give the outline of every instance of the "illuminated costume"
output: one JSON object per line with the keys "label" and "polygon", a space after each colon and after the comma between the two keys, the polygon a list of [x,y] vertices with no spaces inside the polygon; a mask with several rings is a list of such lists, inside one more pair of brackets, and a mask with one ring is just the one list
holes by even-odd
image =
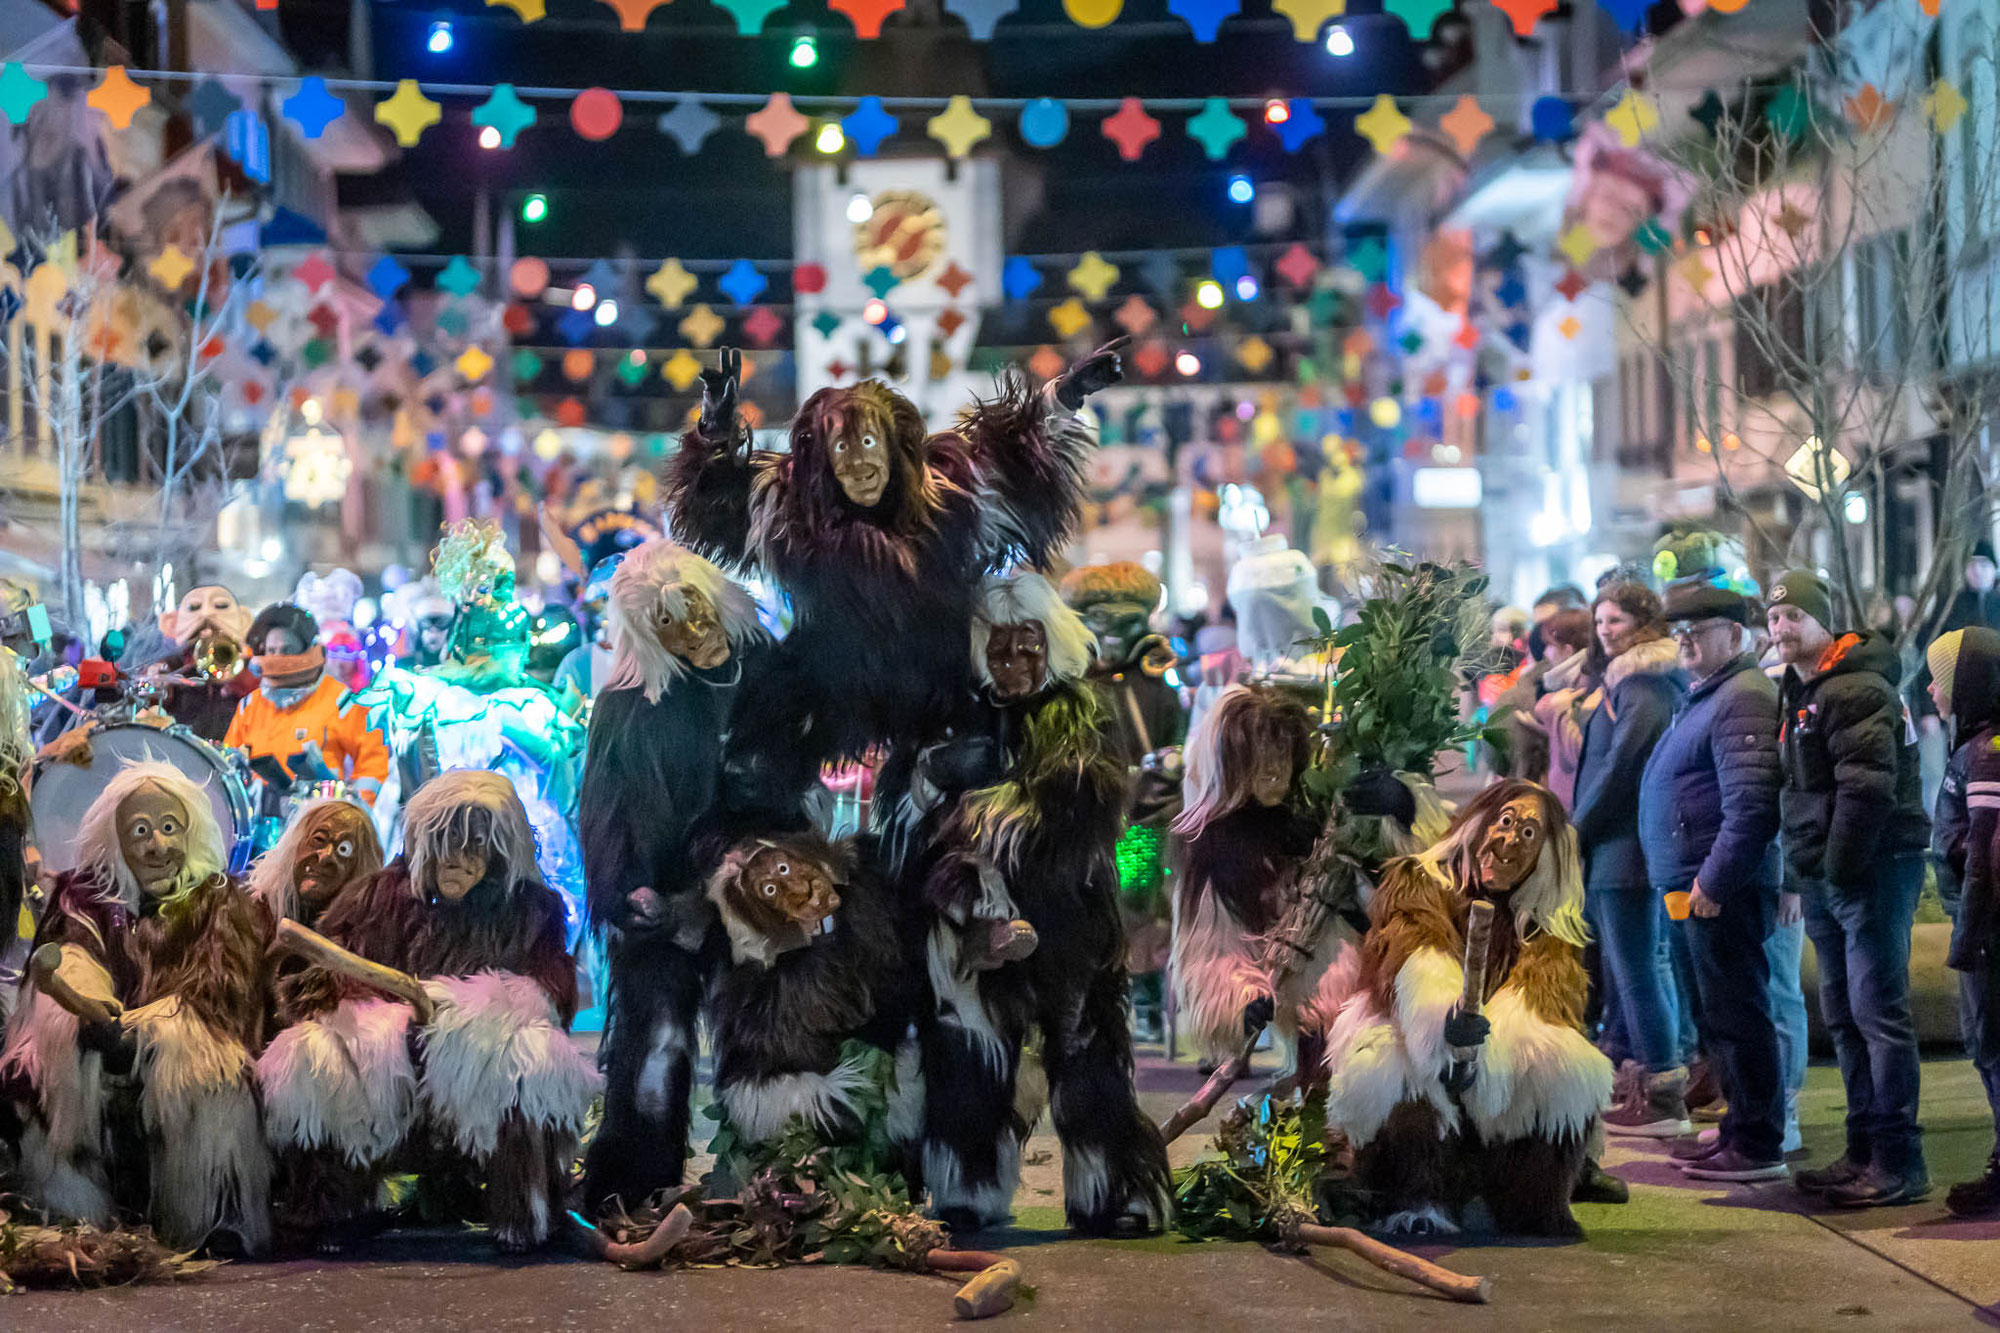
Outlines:
{"label": "illuminated costume", "polygon": [[609,968],[609,1017],[599,1057],[608,1077],[604,1117],[586,1160],[585,1204],[594,1211],[615,1194],[633,1207],[661,1188],[680,1184],[687,1148],[702,987],[723,959],[724,944],[689,841],[714,802],[730,709],[741,682],[770,648],[748,593],[708,562],[662,538],[626,555],[612,580],[608,610],[619,645],[615,666],[594,707],[580,804],[590,920],[605,933]]}
{"label": "illuminated costume", "polygon": [[60,980],[85,1000],[105,1007],[86,1022],[27,979],[0,1058],[0,1083],[24,1125],[20,1146],[24,1194],[51,1213],[106,1227],[120,1208],[143,1214],[168,1244],[193,1249],[227,1232],[246,1253],[259,1253],[268,1246],[270,1161],[259,1126],[252,1074],[269,1004],[269,915],[222,872],[226,856],[207,796],[170,765],[144,762],[124,769],[91,805],[78,834],[78,867],[60,876],[36,936],[36,946],[61,946]]}
{"label": "illuminated costume", "polygon": [[[26,786],[34,750],[30,732],[30,697],[23,664],[11,648],[0,646],[0,986],[13,978],[34,926],[26,907],[28,884],[26,856],[32,819]],[[0,1014],[12,1013],[14,995],[0,992]]]}
{"label": "illuminated costume", "polygon": [[[1016,1105],[1016,1076],[1026,1036],[1039,1033],[1054,1125],[1063,1145],[1065,1206],[1070,1227],[1086,1234],[1156,1230],[1164,1221],[1169,1185],[1164,1145],[1136,1103],[1113,848],[1122,820],[1126,771],[1105,745],[1098,701],[1081,679],[1092,656],[1091,635],[1039,574],[987,581],[971,634],[973,665],[991,702],[984,711],[1002,772],[972,789],[948,794],[927,823],[932,832],[923,892],[932,916],[925,954],[936,1009],[919,1031],[926,1098],[922,1174],[940,1218],[972,1229],[1002,1221],[1010,1210],[1028,1125]],[[988,942],[1013,917],[1025,920],[1037,941],[1025,958]]]}
{"label": "illuminated costume", "polygon": [[[1575,835],[1556,799],[1536,784],[1509,778],[1486,788],[1460,811],[1446,836],[1425,852],[1388,863],[1372,903],[1373,928],[1363,945],[1358,992],[1343,1008],[1328,1038],[1329,1114],[1356,1147],[1356,1181],[1375,1203],[1385,1229],[1423,1233],[1457,1231],[1465,1205],[1481,1199],[1501,1232],[1553,1236],[1581,1234],[1568,1205],[1585,1167],[1587,1135],[1611,1098],[1612,1066],[1581,1031],[1587,981],[1583,966],[1582,886]],[[1463,1008],[1466,922],[1474,899],[1494,904],[1482,1015]]]}
{"label": "illuminated costume", "polygon": [[371,805],[388,774],[388,750],[385,741],[344,687],[325,671],[325,651],[318,641],[318,627],[311,615],[295,605],[281,604],[264,609],[250,628],[253,664],[261,680],[257,692],[242,700],[224,738],[224,747],[245,749],[251,757],[270,756],[291,771],[287,761],[310,744],[317,746],[329,768]]}
{"label": "illuminated costume", "polygon": [[433,778],[408,804],[404,853],[371,879],[340,894],[316,924],[321,934],[367,959],[419,977],[437,1010],[428,1025],[415,1025],[411,1009],[315,965],[279,981],[280,1031],[258,1062],[267,1132],[298,1188],[283,1204],[289,1216],[333,1236],[371,1208],[380,1176],[396,1167],[483,1183],[486,1217],[502,1250],[521,1251],[545,1243],[561,1204],[571,1157],[599,1079],[567,1033],[577,998],[575,965],[566,946],[562,901],[538,876],[530,825],[512,786],[498,774],[468,771]]}

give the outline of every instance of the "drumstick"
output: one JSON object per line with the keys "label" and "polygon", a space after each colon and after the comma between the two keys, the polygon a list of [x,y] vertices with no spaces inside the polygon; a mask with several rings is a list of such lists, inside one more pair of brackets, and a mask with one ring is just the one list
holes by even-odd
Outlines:
{"label": "drumstick", "polygon": [[85,996],[77,991],[59,974],[63,959],[62,946],[51,942],[36,949],[30,960],[30,976],[38,991],[83,1023],[99,1023],[115,1021],[122,1017],[123,1009],[116,999]]}
{"label": "drumstick", "polygon": [[346,977],[411,1005],[416,1019],[421,1024],[430,1023],[434,1013],[434,1004],[421,982],[412,975],[363,958],[293,920],[279,922],[272,950],[293,953],[337,975]]}

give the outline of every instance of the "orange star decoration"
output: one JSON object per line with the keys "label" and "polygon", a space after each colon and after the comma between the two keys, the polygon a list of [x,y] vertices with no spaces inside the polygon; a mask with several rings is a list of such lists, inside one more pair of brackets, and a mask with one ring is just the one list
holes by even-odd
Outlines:
{"label": "orange star decoration", "polygon": [[177,246],[169,243],[148,266],[148,273],[168,291],[177,291],[196,268],[195,262]]}
{"label": "orange star decoration", "polygon": [[958,94],[949,99],[944,111],[930,119],[925,126],[929,136],[946,147],[949,157],[956,159],[964,158],[973,147],[991,135],[991,122],[978,113],[967,96]]}
{"label": "orange star decoration", "polygon": [[[1540,18],[1553,12],[1558,6],[1558,0],[1494,0],[1495,5],[1507,15],[1517,36],[1525,38],[1531,35]],[[1711,7],[1720,8],[1712,3]]]}
{"label": "orange star decoration", "polygon": [[1261,375],[1269,366],[1276,355],[1270,345],[1258,335],[1253,334],[1238,345],[1234,354],[1237,361],[1252,375]]}
{"label": "orange star decoration", "polygon": [[1463,94],[1452,109],[1440,119],[1439,128],[1450,138],[1461,157],[1469,158],[1478,144],[1494,127],[1495,123],[1471,94]]}
{"label": "orange star decoration", "polygon": [[475,383],[485,378],[492,368],[493,362],[491,356],[480,347],[473,345],[466,348],[455,360],[455,366],[462,377],[469,383]]}
{"label": "orange star decoration", "polygon": [[745,118],[745,130],[764,143],[767,156],[774,158],[785,155],[791,143],[808,129],[811,121],[795,109],[787,92],[773,92],[765,107]]}
{"label": "orange star decoration", "polygon": [[1582,269],[1601,247],[1600,241],[1592,229],[1585,223],[1578,222],[1566,230],[1558,240],[1557,247],[1570,262],[1572,267]]}
{"label": "orange star decoration", "polygon": [[1075,267],[1066,274],[1069,286],[1090,301],[1101,301],[1120,277],[1120,269],[1105,260],[1094,250],[1086,253]]}
{"label": "orange star decoration", "polygon": [[621,29],[630,33],[643,30],[652,11],[671,0],[600,0],[618,14]]}
{"label": "orange star decoration", "polygon": [[561,370],[565,377],[574,383],[582,383],[590,379],[595,372],[596,360],[594,353],[588,349],[576,348],[565,353],[561,362]]}
{"label": "orange star decoration", "polygon": [[685,392],[694,384],[703,368],[701,361],[685,348],[681,348],[665,361],[661,368],[662,375],[677,392]]}
{"label": "orange star decoration", "polygon": [[1924,98],[1923,111],[1939,133],[1949,133],[1968,109],[1967,100],[1951,80],[1940,77]]}
{"label": "orange star decoration", "polygon": [[1558,332],[1567,340],[1574,340],[1583,328],[1581,322],[1575,315],[1566,315],[1557,325]]}
{"label": "orange star decoration", "polygon": [[645,284],[646,290],[668,309],[677,309],[698,286],[698,279],[686,270],[678,258],[669,258],[661,263]]}
{"label": "orange star decoration", "polygon": [[440,105],[423,95],[415,79],[400,80],[395,94],[376,106],[374,114],[378,122],[389,127],[399,143],[405,147],[415,146],[426,130],[441,119]]}
{"label": "orange star decoration", "polygon": [[1157,313],[1145,299],[1135,293],[1129,296],[1113,315],[1114,320],[1134,338],[1142,337],[1157,322]]}
{"label": "orange star decoration", "polygon": [[1322,26],[1331,19],[1345,14],[1345,0],[1275,0],[1272,11],[1289,19],[1293,28],[1295,39],[1301,42],[1315,42]]}
{"label": "orange star decoration", "polygon": [[1628,88],[1622,98],[1605,116],[1605,123],[1615,132],[1626,147],[1635,147],[1658,126],[1660,118],[1656,98]]}
{"label": "orange star decoration", "polygon": [[513,9],[524,24],[537,22],[545,16],[545,0],[487,0],[488,7],[498,6]]}
{"label": "orange star decoration", "polygon": [[261,335],[277,317],[277,312],[263,300],[254,300],[245,308],[244,317],[247,323]]}
{"label": "orange star decoration", "polygon": [[108,67],[102,80],[86,97],[87,104],[105,115],[115,130],[127,130],[137,111],[150,103],[151,95],[149,90],[133,82],[129,77],[124,66],[120,64]]}
{"label": "orange star decoration", "polygon": [[1411,122],[1398,109],[1393,99],[1386,94],[1378,94],[1371,108],[1356,119],[1354,125],[1355,131],[1368,140],[1379,155],[1387,155],[1411,132]]}
{"label": "orange star decoration", "polygon": [[1464,319],[1453,339],[1454,344],[1463,350],[1472,351],[1479,349],[1482,339],[1480,330],[1468,319]]}
{"label": "orange star decoration", "polygon": [[1063,356],[1053,348],[1044,344],[1031,356],[1028,362],[1029,369],[1040,379],[1045,381],[1050,380],[1063,373],[1067,366]]}
{"label": "orange star decoration", "polygon": [[1092,322],[1090,311],[1075,297],[1071,297],[1048,311],[1048,318],[1051,325],[1062,339],[1067,340],[1073,338]]}
{"label": "orange star decoration", "polygon": [[1920,9],[1927,17],[1936,18],[1940,9],[1940,0],[1919,0]]}
{"label": "orange star decoration", "polygon": [[1698,294],[1703,294],[1706,288],[1715,275],[1706,263],[1701,251],[1691,251],[1675,264],[1685,282]]}
{"label": "orange star decoration", "polygon": [[1772,219],[1775,225],[1796,243],[1800,235],[1811,222],[1810,215],[1797,207],[1790,199],[1786,199]]}
{"label": "orange star decoration", "polygon": [[679,324],[679,332],[697,347],[706,348],[712,346],[725,327],[724,321],[712,311],[706,303],[698,303]]}
{"label": "orange star decoration", "polygon": [[1849,119],[1856,129],[1863,133],[1873,133],[1885,128],[1894,117],[1895,104],[1882,96],[1872,83],[1865,83],[1859,92],[1847,98],[1845,108]]}

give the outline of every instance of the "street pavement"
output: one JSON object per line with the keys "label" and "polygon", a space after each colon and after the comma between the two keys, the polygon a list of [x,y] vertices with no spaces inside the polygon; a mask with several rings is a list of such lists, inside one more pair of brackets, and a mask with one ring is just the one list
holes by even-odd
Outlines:
{"label": "street pavement", "polygon": [[[1951,1223],[1941,1204],[1946,1183],[1974,1174],[1991,1145],[1991,1122],[1968,1064],[1943,1057],[1926,1063],[1923,1108],[1936,1195],[1915,1207],[1840,1215],[1810,1208],[1786,1185],[1705,1189],[1669,1167],[1663,1145],[1615,1139],[1607,1165],[1634,1185],[1630,1204],[1578,1206],[1588,1238],[1575,1244],[1468,1243],[1419,1247],[1427,1258],[1494,1279],[1491,1305],[1452,1306],[1338,1251],[1308,1260],[1246,1244],[1071,1240],[1062,1232],[1059,1147],[1045,1125],[1029,1146],[1014,1228],[978,1240],[1019,1257],[1037,1294],[993,1325],[1110,1332],[1173,1329],[1697,1329],[1934,1330],[2000,1321],[2000,1223]],[[819,1333],[950,1325],[952,1285],[928,1277],[835,1268],[627,1273],[564,1253],[523,1261],[495,1259],[476,1233],[396,1234],[344,1259],[229,1265],[188,1284],[93,1293],[36,1293],[0,1300],[0,1328],[50,1333],[429,1330],[809,1329]],[[1802,1103],[1814,1162],[1836,1153],[1841,1142],[1837,1075],[1818,1065]],[[1148,1110],[1163,1117],[1200,1082],[1192,1066],[1166,1064],[1155,1047],[1141,1056],[1140,1085]],[[1207,1139],[1199,1128],[1174,1147],[1176,1164],[1192,1159]]]}

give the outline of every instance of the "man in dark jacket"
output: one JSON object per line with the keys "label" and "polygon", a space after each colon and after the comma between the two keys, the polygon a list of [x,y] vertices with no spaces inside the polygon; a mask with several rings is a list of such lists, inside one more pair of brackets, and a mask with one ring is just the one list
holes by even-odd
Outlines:
{"label": "man in dark jacket", "polygon": [[1790,571],[1773,584],[1768,618],[1774,647],[1785,667],[1780,689],[1780,749],[1784,770],[1781,814],[1788,873],[1804,896],[1807,932],[1818,956],[1822,1014],[1833,1039],[1846,1093],[1846,1153],[1826,1168],[1796,1173],[1798,1188],[1844,1208],[1900,1204],[1926,1197],[1930,1189],[1917,1120],[1920,1062],[1908,1001],[1909,936],[1922,882],[1929,827],[1921,805],[1915,730],[1896,688],[1901,671],[1892,643],[1871,633],[1835,634],[1831,597],[1824,583],[1810,571]]}
{"label": "man in dark jacket", "polygon": [[1776,1026],[1767,1001],[1769,966],[1764,946],[1774,926],[1782,880],[1776,846],[1781,775],[1777,749],[1777,690],[1745,649],[1749,608],[1743,596],[1700,579],[1672,586],[1664,610],[1693,686],[1647,763],[1640,785],[1640,834],[1651,882],[1660,894],[1688,893],[1692,914],[1672,927],[1683,931],[1692,960],[1704,1043],[1720,1077],[1730,1107],[1714,1140],[1689,1138],[1673,1150],[1690,1178],[1728,1181],[1782,1180],[1787,1174],[1783,1161],[1784,1105]]}
{"label": "man in dark jacket", "polygon": [[2000,632],[1977,626],[1943,634],[1926,652],[1932,681],[1928,690],[1940,716],[1950,721],[1955,748],[1947,764],[1935,811],[1932,844],[1940,892],[1954,923],[1948,964],[1959,973],[1961,1032],[1968,1055],[1981,1078],[1996,1123],[1996,1148],[1982,1177],[1951,1187],[1946,1206],[1956,1216],[1972,1218],[2000,1215],[2000,996],[1997,992],[1995,907],[2000,904],[2000,857],[1996,857],[1995,838],[2000,835]]}

